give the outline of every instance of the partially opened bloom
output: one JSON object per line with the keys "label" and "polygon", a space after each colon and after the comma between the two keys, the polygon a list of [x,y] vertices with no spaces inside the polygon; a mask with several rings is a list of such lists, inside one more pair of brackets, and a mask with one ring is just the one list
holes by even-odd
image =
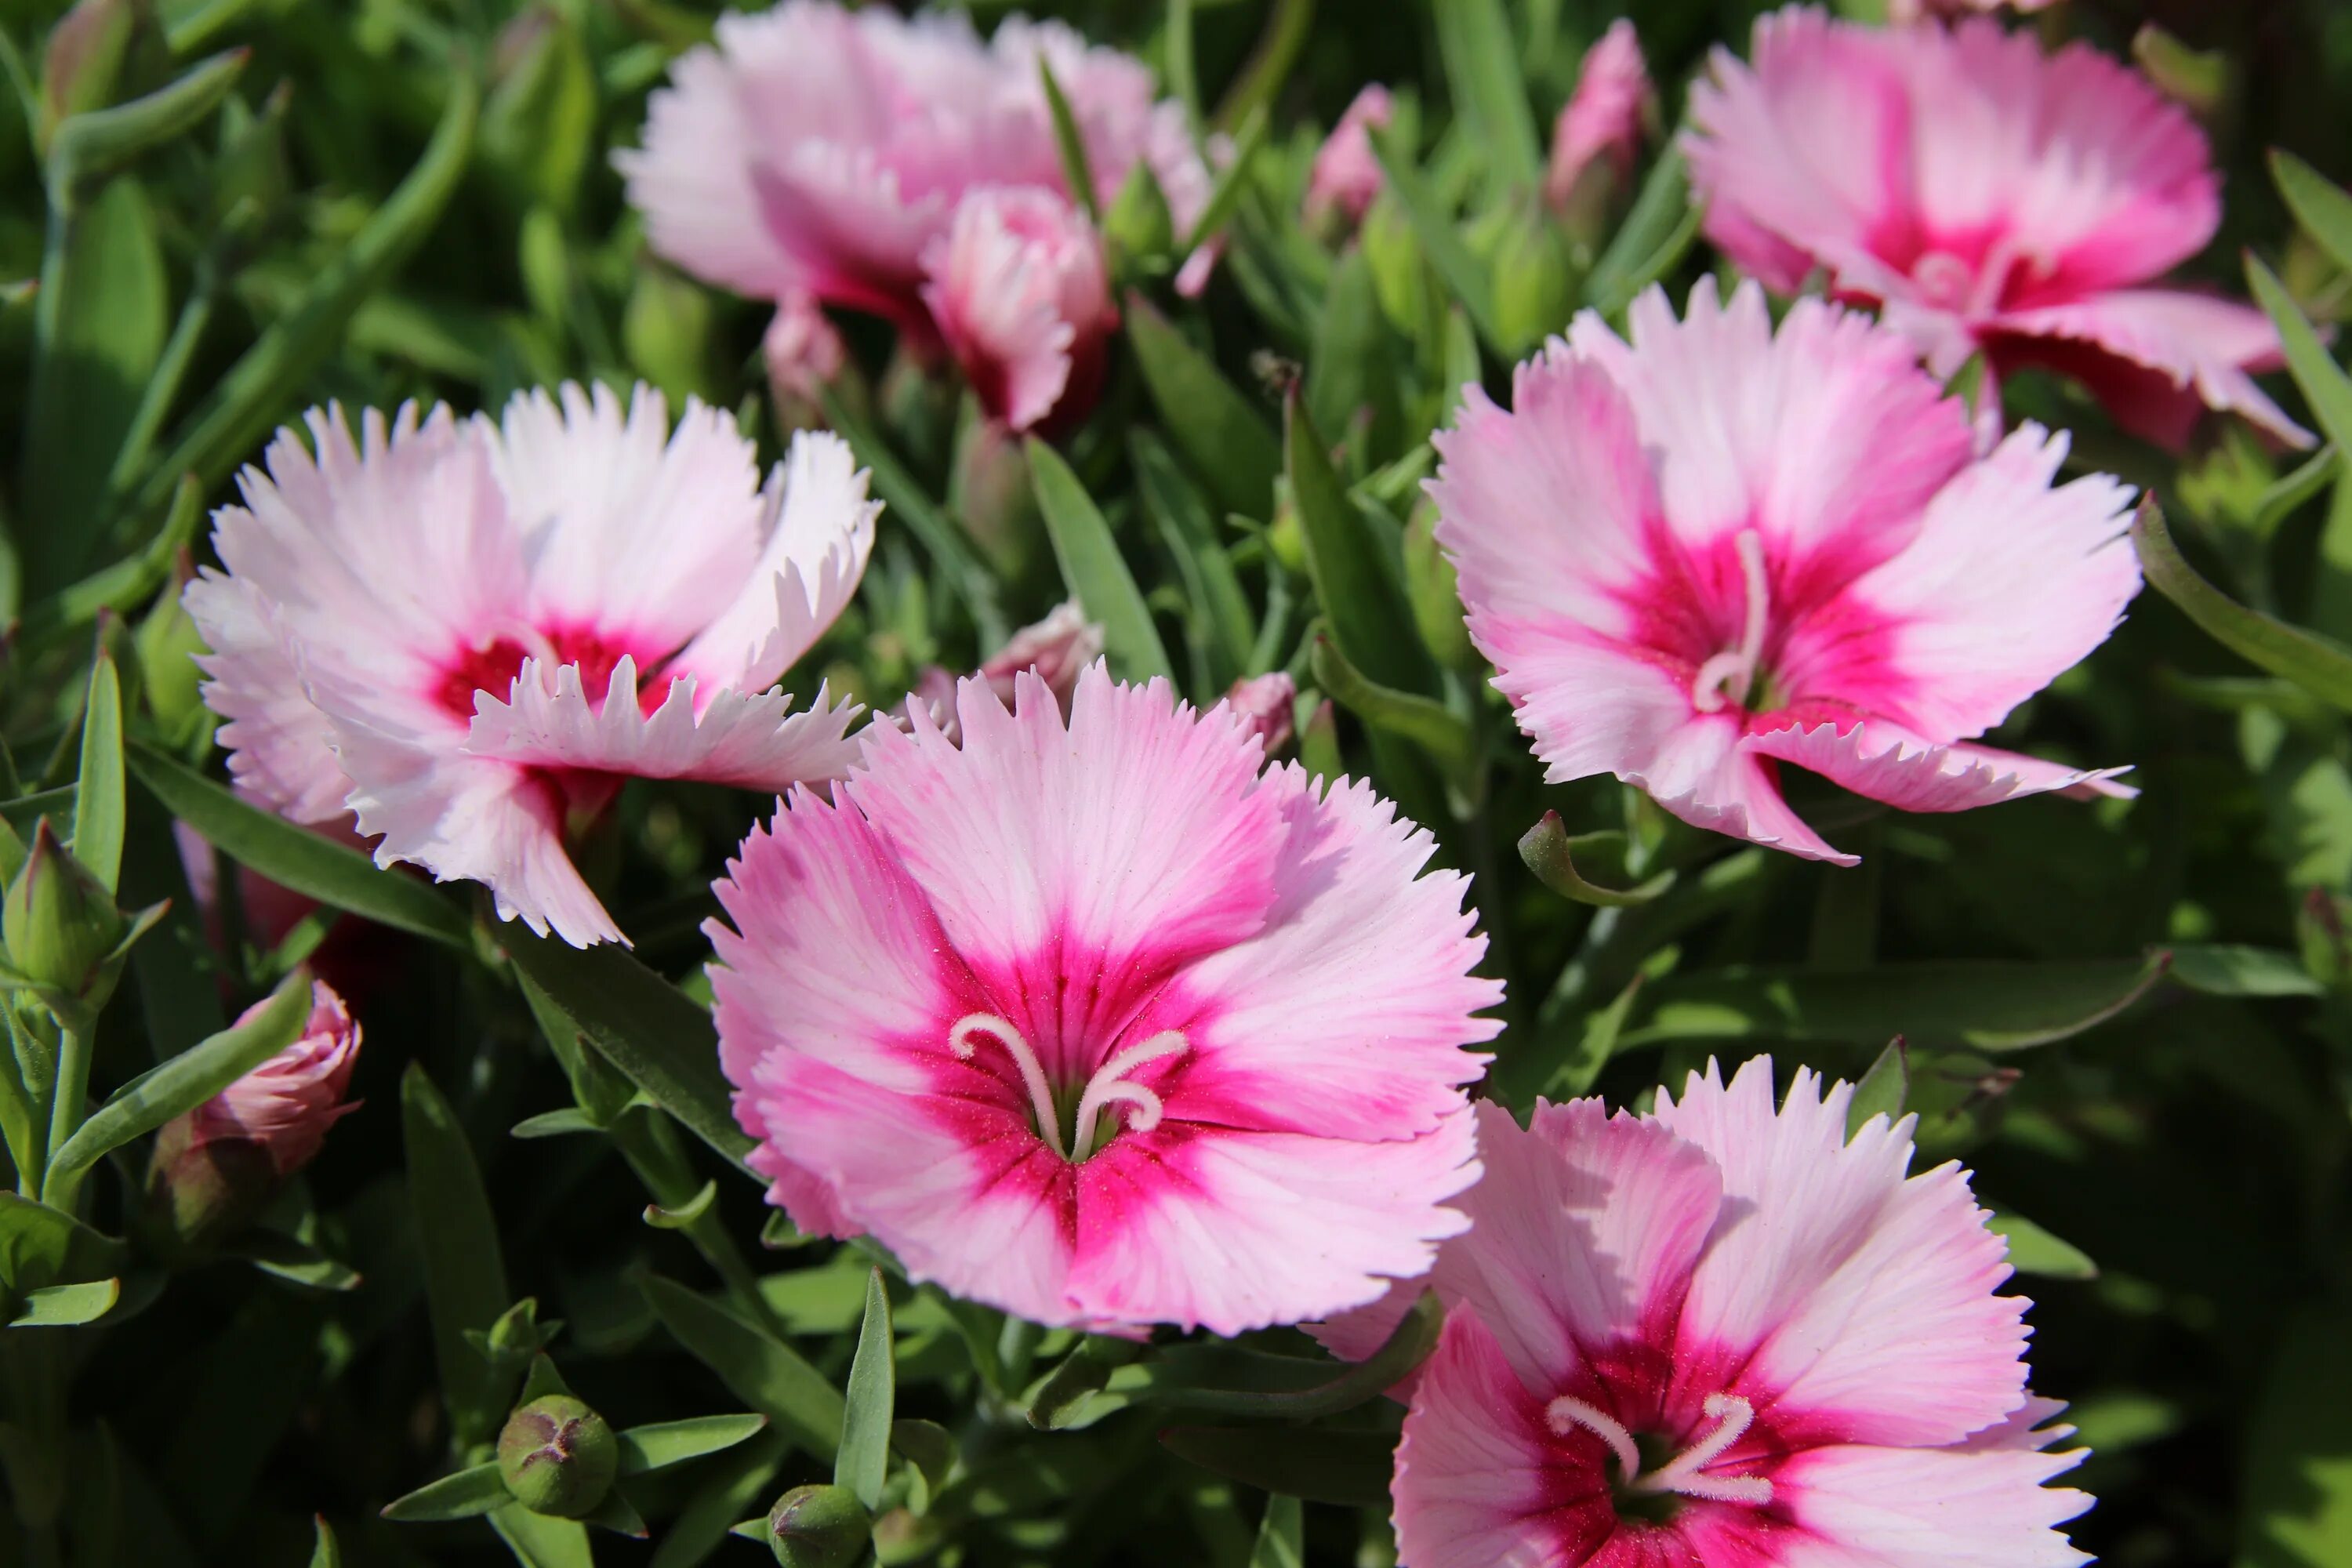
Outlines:
{"label": "partially opened bloom", "polygon": [[[1087,45],[1066,26],[1009,18],[984,42],[960,13],[903,16],[880,5],[849,11],[826,0],[790,0],[768,13],[721,16],[713,45],[687,52],[649,104],[644,147],[617,159],[657,251],[698,276],[754,297],[782,300],[798,289],[830,305],[878,314],[895,322],[920,351],[958,336],[936,312],[935,300],[972,307],[974,280],[994,285],[1034,219],[1003,213],[959,236],[960,210],[973,192],[1022,190],[1062,210],[1058,226],[1086,226],[1066,178],[1039,66],[1047,63],[1074,111],[1098,202],[1107,208],[1138,164],[1150,168],[1181,233],[1205,211],[1212,183],[1176,105],[1158,100],[1150,72],[1135,58]],[[1092,298],[1065,323],[1078,339],[1100,327]],[[1050,274],[1071,265],[1056,241],[1034,265]],[[1032,286],[1023,291],[1029,303],[1065,296]],[[1006,319],[1005,332],[1031,331],[1028,321]],[[991,403],[992,415],[1009,418],[1013,405]]]}
{"label": "partially opened bloom", "polygon": [[1622,17],[1612,25],[1584,56],[1575,90],[1557,121],[1546,183],[1547,200],[1577,221],[1590,221],[1612,194],[1628,187],[1645,127],[1654,114],[1652,88],[1633,23]]}
{"label": "partially opened bloom", "polygon": [[[1010,706],[1016,699],[1018,676],[1029,671],[1044,682],[1066,716],[1082,673],[1104,654],[1104,628],[1088,619],[1076,599],[1063,602],[1041,620],[1014,632],[1003,647],[982,663],[975,674],[987,683],[1001,703]],[[927,706],[931,720],[950,741],[961,742],[961,729],[957,714],[958,678],[936,665],[922,672],[910,700]]]}
{"label": "partially opened bloom", "polygon": [[1237,680],[1228,690],[1224,700],[1256,734],[1269,755],[1288,742],[1294,733],[1297,689],[1294,679],[1285,671],[1278,670]]}
{"label": "partially opened bloom", "polygon": [[959,205],[948,232],[927,249],[923,300],[981,405],[1013,431],[1029,431],[1055,411],[1076,412],[1092,407],[1105,375],[1110,335],[1118,323],[1100,239],[1084,215],[1053,192],[1033,187],[973,190]]}
{"label": "partially opened bloom", "polygon": [[1708,79],[1693,85],[1688,153],[1695,186],[1708,204],[1707,234],[1742,267],[1782,292],[1794,292],[1817,268],[1839,297],[1876,304],[1947,378],[1979,351],[1993,374],[2042,365],[2081,379],[2126,428],[2168,445],[2182,444],[2205,407],[2235,411],[2288,442],[2310,440],[2255,384],[2247,372],[2276,363],[2281,348],[2267,318],[2249,306],[2188,289],[2150,286],[2210,240],[2220,219],[2219,182],[2205,137],[2189,114],[2133,71],[2080,42],[2046,56],[2035,37],[1979,16],[1950,27],[1871,28],[1793,6],[1758,21],[1751,66],[1718,50]]}
{"label": "partially opened bloom", "polygon": [[2028,424],[1979,461],[1964,406],[1919,369],[1904,342],[1857,313],[1801,300],[1776,331],[1754,283],[1721,306],[1710,279],[1694,289],[1686,321],[1654,288],[1633,305],[1630,345],[1590,312],[1516,374],[1510,412],[1472,389],[1455,429],[1439,436],[1438,539],[1455,565],[1473,640],[1488,658],[1553,782],[1613,773],[1689,822],[1811,858],[1851,863],[1787,807],[1775,765],[1790,762],[1906,811],[1952,811],[2053,789],[2127,794],[2107,770],[2085,773],[1974,743],[1979,736],[2105,640],[2140,580],[2125,532],[2130,491],[2105,476],[2054,484],[2067,441]]}
{"label": "partially opened bloom", "polygon": [[1412,1380],[1391,1492],[1402,1568],[1809,1568],[1868,1563],[1876,1568],[2061,1568],[2087,1560],[2054,1527],[2089,1506],[2083,1493],[2043,1485],[2084,1457],[2042,1451],[2064,1433],[2042,1425],[2061,1407],[2027,1392],[2022,1298],[1995,1294],[2011,1269],[1956,1163],[1910,1176],[1911,1122],[1873,1118],[1847,1141],[1849,1090],[1801,1069],[1776,1111],[1769,1059],[1758,1058],[1724,1086],[1712,1067],[1648,1116],[1611,1115],[1597,1099],[1537,1107],[1527,1131],[1492,1102],[1477,1107],[1483,1179],[1459,1201],[1472,1227],[1444,1245],[1432,1275],[1320,1332],[1342,1355],[1367,1355],[1425,1286],[1449,1310],[1439,1348]]}
{"label": "partially opened bloom", "polygon": [[1383,186],[1384,176],[1371,141],[1371,131],[1388,127],[1394,117],[1394,102],[1387,88],[1376,83],[1365,86],[1349,106],[1313,160],[1305,201],[1305,214],[1310,223],[1338,223],[1351,226],[1360,222]]}
{"label": "partially opened bloom", "polygon": [[220,510],[214,541],[223,564],[189,584],[185,604],[209,646],[205,692],[242,792],[299,823],[355,821],[383,865],[403,860],[489,886],[500,913],[582,945],[620,934],[565,852],[566,826],[599,813],[625,777],[691,778],[768,790],[838,774],[852,760],[854,705],[819,700],[804,712],[771,689],[845,605],[863,571],[878,508],[838,437],[804,433],[763,488],[750,445],[727,415],[690,402],[673,434],[661,396],[642,387],[625,410],[608,390],[518,396],[500,424],[405,407],[391,424],[371,410],[355,443],[338,409],[309,416],[315,454],[288,430],[239,481],[247,504]]}
{"label": "partially opened bloom", "polygon": [[710,923],[721,1062],[772,1195],[804,1230],[874,1235],[918,1278],[1045,1324],[1205,1326],[1225,1334],[1359,1305],[1428,1266],[1435,1242],[1462,1225],[1444,1202],[1475,1177],[1465,1090],[1485,1059],[1465,1049],[1496,1029],[1475,1015],[1500,989],[1467,973],[1485,950],[1462,909],[1464,878],[1419,872],[1433,844],[1360,783],[1318,792],[1297,766],[1262,772],[1260,745],[1233,712],[1181,708],[1165,685],[1119,686],[1096,665],[1080,680],[1069,719],[1035,675],[1022,674],[1011,711],[980,679],[959,689],[960,747],[917,708],[908,731],[874,726],[861,764],[827,801],[803,789],[748,840],[717,891],[731,925]]}

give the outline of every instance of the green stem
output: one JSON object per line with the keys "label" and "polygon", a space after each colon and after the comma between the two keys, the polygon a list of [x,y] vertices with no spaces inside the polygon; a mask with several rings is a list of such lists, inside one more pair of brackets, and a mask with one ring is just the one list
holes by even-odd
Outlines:
{"label": "green stem", "polygon": [[[654,1200],[666,1208],[682,1208],[701,1190],[688,1159],[666,1124],[648,1115],[624,1113],[607,1131]],[[681,1229],[720,1278],[740,1310],[781,1337],[787,1331],[758,1288],[758,1279],[713,1206]]]}
{"label": "green stem", "polygon": [[213,314],[218,289],[218,268],[208,256],[199,263],[191,292],[152,374],[108,479],[110,505],[119,508],[142,479],[158,437]]}
{"label": "green stem", "polygon": [[[91,1030],[87,1026],[78,1027],[61,1023],[57,1079],[53,1093],[49,1121],[48,1150],[58,1151],[81,1124],[86,1108],[91,1054]],[[79,1183],[72,1177],[62,1177],[53,1182],[44,1178],[42,1200],[50,1206],[69,1212]]]}

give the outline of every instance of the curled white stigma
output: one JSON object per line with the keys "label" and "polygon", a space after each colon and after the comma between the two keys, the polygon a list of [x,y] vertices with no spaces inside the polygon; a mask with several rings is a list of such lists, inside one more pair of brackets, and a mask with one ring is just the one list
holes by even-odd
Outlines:
{"label": "curled white stigma", "polygon": [[1182,1032],[1170,1029],[1113,1055],[1092,1074],[1080,1096],[1071,1142],[1065,1147],[1050,1083],[1034,1050],[1011,1021],[993,1014],[973,1013],[958,1019],[949,1031],[950,1050],[961,1060],[970,1060],[977,1051],[976,1036],[992,1037],[1014,1062],[1028,1095],[1038,1134],[1056,1156],[1075,1163],[1087,1157],[1105,1109],[1115,1102],[1129,1106],[1124,1123],[1129,1131],[1147,1131],[1159,1124],[1165,1108],[1156,1092],[1125,1077],[1138,1068],[1184,1051],[1189,1044]]}
{"label": "curled white stigma", "polygon": [[1770,1479],[1759,1477],[1719,1477],[1701,1473],[1747,1431],[1754,1421],[1754,1409],[1747,1398],[1721,1393],[1708,1395],[1702,1405],[1706,1415],[1719,1423],[1714,1430],[1654,1470],[1643,1472],[1634,1437],[1622,1424],[1583,1401],[1565,1396],[1552,1400],[1545,1412],[1551,1429],[1560,1436],[1580,1427],[1602,1438],[1620,1466],[1619,1485],[1630,1492],[1676,1495],[1716,1501],[1760,1506],[1769,1502],[1774,1492]]}
{"label": "curled white stigma", "polygon": [[1738,647],[1717,653],[1700,666],[1693,681],[1692,702],[1700,712],[1716,712],[1731,700],[1744,704],[1754,681],[1762,653],[1768,624],[1769,584],[1761,538],[1754,529],[1742,530],[1733,542],[1742,568],[1745,592],[1745,620]]}

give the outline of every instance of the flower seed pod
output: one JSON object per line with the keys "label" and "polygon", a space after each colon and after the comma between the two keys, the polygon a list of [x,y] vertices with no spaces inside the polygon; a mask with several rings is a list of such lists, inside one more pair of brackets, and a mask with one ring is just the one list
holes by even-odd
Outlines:
{"label": "flower seed pod", "polygon": [[785,1568],[850,1568],[866,1550],[872,1532],[871,1516],[856,1496],[844,1488],[829,1485],[810,1485],[793,1489],[780,1498],[769,1515],[770,1544],[778,1563]]}
{"label": "flower seed pod", "polygon": [[593,1511],[610,1490],[619,1462],[619,1445],[607,1422],[583,1403],[569,1395],[552,1394],[530,1401],[511,1413],[497,1443],[497,1461],[502,1479],[516,1500],[533,1512],[562,1518],[581,1518]]}

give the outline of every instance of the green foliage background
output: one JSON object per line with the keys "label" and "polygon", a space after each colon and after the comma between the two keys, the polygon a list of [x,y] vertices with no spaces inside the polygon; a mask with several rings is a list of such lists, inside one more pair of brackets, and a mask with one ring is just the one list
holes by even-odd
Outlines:
{"label": "green foliage background", "polygon": [[[0,114],[0,279],[41,280],[0,306],[0,429],[23,431],[5,480],[5,817],[28,842],[44,816],[84,851],[119,823],[125,906],[173,899],[94,1034],[97,1095],[204,1041],[324,940],[371,974],[354,1114],[241,1251],[190,1267],[0,1206],[0,1281],[23,1314],[40,1289],[121,1284],[96,1322],[0,1333],[1,1563],[266,1563],[340,1561],[585,1563],[592,1536],[508,1509],[482,1523],[388,1524],[382,1506],[481,1454],[545,1335],[569,1384],[620,1426],[751,1409],[762,1434],[636,1484],[651,1542],[594,1534],[595,1560],[669,1567],[760,1552],[723,1533],[796,1482],[830,1479],[845,1409],[855,1483],[887,1473],[884,1559],[977,1564],[1382,1563],[1379,1452],[1396,1414],[1356,1391],[1296,1395],[1339,1373],[1293,1332],[1254,1336],[1255,1362],[1126,1355],[887,1282],[894,1312],[844,1405],[875,1258],[779,1235],[735,1158],[698,1003],[708,882],[761,804],[721,790],[634,786],[587,855],[636,952],[579,954],[488,923],[462,889],[429,890],[251,817],[221,795],[171,574],[271,428],[311,404],[447,399],[464,412],[563,378],[643,379],[730,407],[781,450],[756,353],[766,314],[651,260],[609,165],[675,53],[707,33],[712,7],[679,0],[174,0],[59,7],[0,3],[22,114]],[[1615,237],[1584,252],[1527,235],[1526,132],[1549,125],[1611,7],[1565,0],[1199,0],[1191,5],[1047,5],[1182,80],[1249,147],[1226,266],[1204,305],[1179,305],[1149,267],[1103,409],[1034,473],[1044,512],[994,503],[955,460],[957,400],[887,375],[885,336],[856,332],[864,394],[836,410],[892,505],[861,599],[803,671],[892,705],[927,663],[965,668],[1072,590],[1109,626],[1121,674],[1167,669],[1196,700],[1269,667],[1339,703],[1298,742],[1310,766],[1369,773],[1467,869],[1510,996],[1493,1091],[1511,1102],[1593,1089],[1627,1104],[1710,1057],[1769,1050],[1908,1098],[1927,1161],[1964,1158],[2007,1226],[2034,1310],[2036,1386],[2074,1402],[2098,1503],[2077,1542],[2119,1565],[2352,1563],[2352,756],[2344,716],[2352,623],[2352,495],[2331,450],[2299,470],[2231,431],[2179,466],[2120,437],[2062,386],[2019,382],[2011,409],[2076,429],[2078,459],[2152,489],[2194,569],[2257,619],[2168,585],[2235,654],[2151,590],[2116,640],[2003,731],[2048,756],[2139,764],[2137,803],[2033,801],[1954,817],[1899,817],[1822,788],[1797,804],[1865,865],[1840,872],[1683,829],[1607,782],[1548,790],[1467,652],[1414,510],[1429,431],[1463,375],[1505,388],[1511,359],[1583,302],[1615,310],[1650,276],[1679,293],[1708,266],[1668,166]],[[2236,290],[2245,247],[2279,275],[2278,311],[2328,325],[2352,307],[2352,226],[2324,195],[2352,173],[2352,11],[2326,0],[2077,1],[2043,24],[2125,53],[2147,21],[2208,58],[2147,57],[2210,98],[2228,218],[2200,272]],[[1299,194],[1319,133],[1368,79],[1411,91],[1394,183],[1361,246],[1331,250],[1298,229]],[[190,818],[241,861],[355,914],[260,952],[228,909],[228,959],[205,942],[168,829]],[[1636,13],[1670,125],[1707,48],[1744,46],[1756,5],[1654,0]],[[1563,899],[1514,849],[1549,810],[1574,835],[1580,873],[1639,901]],[[86,1218],[120,1235],[143,1153],[128,1144],[80,1194]],[[2318,424],[2352,437],[2352,390],[2315,344],[2297,370]],[[121,671],[128,782],[101,718],[82,721],[97,666]],[[2297,228],[2263,160],[2277,145],[2320,171]],[[874,1410],[917,1421],[878,1462]]]}

